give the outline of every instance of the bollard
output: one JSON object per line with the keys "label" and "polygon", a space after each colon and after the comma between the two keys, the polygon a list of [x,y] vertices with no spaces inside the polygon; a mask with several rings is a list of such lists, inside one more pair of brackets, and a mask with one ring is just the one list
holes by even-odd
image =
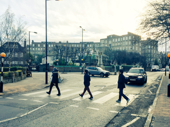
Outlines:
{"label": "bollard", "polygon": [[169,98],[170,96],[170,84],[168,84],[167,95]]}

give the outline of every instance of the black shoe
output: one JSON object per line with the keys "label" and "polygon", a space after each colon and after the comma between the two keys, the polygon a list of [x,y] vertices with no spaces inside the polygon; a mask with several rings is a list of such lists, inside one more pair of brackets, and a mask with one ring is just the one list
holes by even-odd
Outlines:
{"label": "black shoe", "polygon": [[60,96],[62,94],[57,94],[57,96]]}
{"label": "black shoe", "polygon": [[80,93],[79,96],[83,97],[82,93],[81,95]]}
{"label": "black shoe", "polygon": [[122,102],[118,100],[115,102],[119,103]]}
{"label": "black shoe", "polygon": [[47,91],[46,93],[50,95],[49,91],[48,93]]}
{"label": "black shoe", "polygon": [[88,98],[91,100],[94,98],[92,97]]}

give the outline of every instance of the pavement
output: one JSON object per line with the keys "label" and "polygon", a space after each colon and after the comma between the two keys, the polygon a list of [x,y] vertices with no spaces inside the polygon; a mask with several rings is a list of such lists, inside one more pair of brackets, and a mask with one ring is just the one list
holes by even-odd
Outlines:
{"label": "pavement", "polygon": [[[40,73],[42,74],[34,73],[33,71],[32,76],[33,77],[28,77],[25,79],[17,82],[4,84],[3,87],[3,93],[0,93],[0,95],[6,96],[19,93],[23,93],[28,91],[32,91],[42,89],[48,87],[50,85],[48,81],[48,84],[45,84],[45,73]],[[50,79],[51,73],[50,71],[48,74],[48,80]]]}
{"label": "pavement", "polygon": [[148,116],[144,127],[169,127],[170,125],[169,126],[170,116],[170,107],[169,109],[170,101],[170,97],[167,97],[167,93],[168,89],[167,87],[169,83],[168,81],[169,79],[169,74],[166,75],[168,76],[163,76],[162,80],[162,84],[161,82],[160,86],[157,91],[155,99],[153,103],[153,104],[150,109],[151,109],[151,110]]}
{"label": "pavement", "polygon": [[[170,101],[170,97],[167,97],[167,89],[169,77],[168,73],[167,76],[163,76],[161,83],[157,91],[156,96],[154,100],[153,104],[151,107],[151,111],[150,111],[145,124],[145,127],[169,127],[170,115],[170,107],[169,109]],[[29,77],[24,80],[18,82],[12,83],[4,84],[3,89],[3,96],[6,96],[12,94],[20,93],[30,91],[32,91],[48,87],[51,84],[45,84],[45,74],[41,74],[41,75],[37,73],[33,73],[32,76],[33,77]],[[51,73],[49,73],[48,78],[49,79],[50,79]]]}

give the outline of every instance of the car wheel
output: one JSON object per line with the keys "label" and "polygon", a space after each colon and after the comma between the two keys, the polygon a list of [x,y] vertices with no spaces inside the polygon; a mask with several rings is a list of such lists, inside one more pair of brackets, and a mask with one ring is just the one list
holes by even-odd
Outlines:
{"label": "car wheel", "polygon": [[94,76],[94,74],[91,75]]}
{"label": "car wheel", "polygon": [[104,74],[102,73],[101,72],[100,77],[104,77]]}
{"label": "car wheel", "polygon": [[110,75],[106,74],[105,77],[108,77]]}

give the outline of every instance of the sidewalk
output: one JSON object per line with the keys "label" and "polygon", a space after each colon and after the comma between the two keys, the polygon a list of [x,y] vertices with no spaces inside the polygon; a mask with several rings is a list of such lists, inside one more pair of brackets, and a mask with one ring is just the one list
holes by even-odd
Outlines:
{"label": "sidewalk", "polygon": [[[17,82],[4,84],[3,87],[3,93],[4,94],[0,93],[0,97],[1,95],[5,96],[11,94],[20,93],[29,91],[41,89],[46,87],[50,85],[49,83],[47,84],[45,84],[45,73],[43,74],[38,74],[32,73],[32,77],[28,77],[25,79]],[[48,76],[48,80],[50,79],[51,73],[49,73]]]}
{"label": "sidewalk", "polygon": [[170,97],[167,97],[167,89],[169,77],[167,77],[170,75],[166,74],[169,75],[167,76],[163,76],[162,84],[160,88],[160,91],[159,91],[157,100],[155,108],[153,109],[151,113],[153,114],[152,118],[152,122],[150,126],[151,127],[170,127]]}

